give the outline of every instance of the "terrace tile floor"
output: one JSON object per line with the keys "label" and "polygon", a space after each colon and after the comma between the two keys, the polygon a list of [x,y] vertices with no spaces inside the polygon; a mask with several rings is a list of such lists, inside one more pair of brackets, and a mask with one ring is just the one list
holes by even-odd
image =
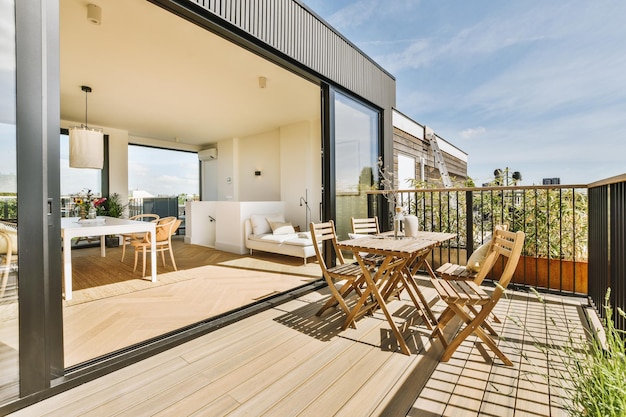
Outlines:
{"label": "terrace tile floor", "polygon": [[[378,314],[361,318],[356,329],[340,330],[344,315],[337,310],[318,318],[314,314],[329,295],[326,288],[274,307],[132,365],[42,401],[12,414],[16,416],[188,416],[565,416],[559,378],[559,345],[567,343],[568,338],[583,334],[586,299],[546,296],[544,303],[524,292],[508,291],[508,297],[497,304],[496,313],[503,322],[495,327],[504,338],[498,343],[516,365],[506,367],[473,338],[468,339],[448,363],[438,363],[442,345],[430,336],[406,296],[389,304],[413,353],[409,356],[401,354],[383,316]],[[435,311],[442,311],[443,304],[434,300],[434,291],[423,280],[425,291]],[[556,345],[545,353],[542,349],[551,344]]]}

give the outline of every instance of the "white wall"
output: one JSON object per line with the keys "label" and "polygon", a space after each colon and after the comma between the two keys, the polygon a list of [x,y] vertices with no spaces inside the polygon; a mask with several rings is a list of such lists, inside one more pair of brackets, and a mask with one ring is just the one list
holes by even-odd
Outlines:
{"label": "white wall", "polygon": [[307,121],[281,127],[280,132],[280,156],[281,178],[280,190],[281,200],[285,202],[285,217],[295,225],[299,225],[302,231],[308,230],[306,219],[306,205],[300,206],[300,197],[305,197],[311,210],[308,221],[319,221],[320,216],[321,186],[321,134],[319,121]]}
{"label": "white wall", "polygon": [[[281,192],[280,188],[281,174],[280,162],[281,158],[281,150],[280,129],[270,131],[240,139],[238,151],[239,159],[238,175],[239,195],[239,201],[281,201]],[[261,176],[255,176],[255,171],[261,171]]]}
{"label": "white wall", "polygon": [[203,177],[203,181],[214,181],[217,185],[217,199],[220,201],[233,201],[238,199],[238,190],[236,187],[236,182],[238,179],[235,175],[235,166],[236,162],[235,157],[235,146],[238,141],[237,139],[229,139],[217,143],[217,169],[218,173],[215,178],[211,178]]}

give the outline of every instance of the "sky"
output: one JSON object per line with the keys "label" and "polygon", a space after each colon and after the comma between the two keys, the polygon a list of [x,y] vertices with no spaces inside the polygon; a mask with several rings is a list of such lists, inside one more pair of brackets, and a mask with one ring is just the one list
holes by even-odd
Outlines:
{"label": "sky", "polygon": [[471,0],[303,0],[306,5],[395,77],[397,90],[396,109],[417,122],[429,126],[440,136],[468,154],[468,174],[478,185],[493,180],[493,170],[506,168],[522,173],[522,185],[541,184],[543,178],[560,178],[561,184],[586,184],[626,172],[626,1]]}

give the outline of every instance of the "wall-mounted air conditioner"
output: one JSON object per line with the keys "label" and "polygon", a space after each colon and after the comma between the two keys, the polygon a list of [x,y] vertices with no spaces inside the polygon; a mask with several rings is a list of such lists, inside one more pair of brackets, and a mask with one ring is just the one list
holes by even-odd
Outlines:
{"label": "wall-mounted air conditioner", "polygon": [[215,148],[212,148],[208,149],[202,150],[198,152],[198,157],[200,161],[206,161],[213,160],[217,158],[217,149]]}

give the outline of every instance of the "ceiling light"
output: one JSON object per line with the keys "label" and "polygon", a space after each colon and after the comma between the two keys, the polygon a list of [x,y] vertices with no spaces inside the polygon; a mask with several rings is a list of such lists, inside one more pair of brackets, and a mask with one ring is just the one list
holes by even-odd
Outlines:
{"label": "ceiling light", "polygon": [[87,95],[93,90],[88,86],[81,86],[81,90],[85,92],[85,124],[78,127],[71,127],[69,134],[69,148],[70,154],[69,163],[71,168],[88,168],[103,169],[104,149],[103,133],[101,129],[90,129],[87,124]]}
{"label": "ceiling light", "polygon": [[99,25],[101,24],[101,8],[98,6],[94,4],[88,4],[87,7],[87,18],[90,22],[94,24]]}

